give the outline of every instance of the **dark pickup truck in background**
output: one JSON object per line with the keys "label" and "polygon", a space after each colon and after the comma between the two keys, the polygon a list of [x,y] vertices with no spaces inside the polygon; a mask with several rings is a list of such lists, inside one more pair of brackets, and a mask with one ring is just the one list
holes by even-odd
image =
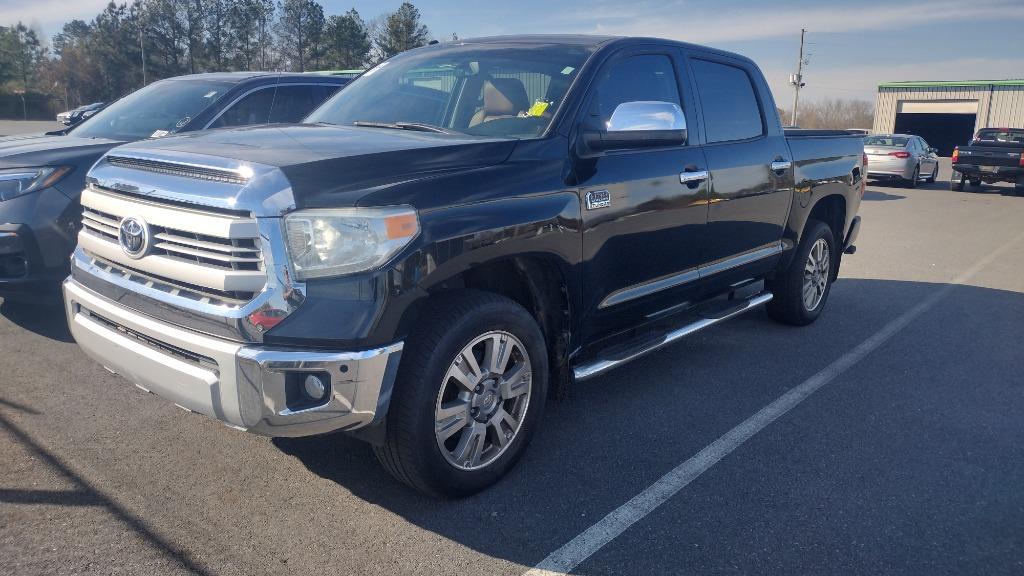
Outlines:
{"label": "dark pickup truck in background", "polygon": [[845,132],[783,131],[769,88],[757,67],[746,57],[698,46],[655,39],[572,36],[522,36],[460,41],[407,51],[365,73],[300,124],[213,131],[125,145],[108,152],[89,173],[79,244],[64,289],[69,325],[80,346],[94,359],[145,389],[239,429],[272,436],[304,436],[344,430],[373,443],[380,461],[395,477],[426,494],[464,496],[494,483],[516,463],[541,420],[548,392],[600,374],[706,327],[765,304],[774,319],[799,326],[813,322],[823,310],[844,253],[853,253],[866,177],[862,140]]}
{"label": "dark pickup truck in background", "polygon": [[991,183],[1001,182],[1014,183],[1017,194],[1024,194],[1024,128],[986,128],[980,130],[969,145],[955,147],[952,157],[953,174],[950,182],[951,190],[962,191],[968,181],[972,187],[979,187],[982,182]]}
{"label": "dark pickup truck in background", "polygon": [[0,137],[0,297],[38,301],[40,290],[58,294],[61,281],[68,275],[68,258],[74,247],[82,213],[77,199],[83,190],[87,171],[107,150],[127,142],[205,129],[300,120],[347,82],[347,78],[259,72],[196,74],[157,81],[107,106],[88,119],[69,128],[46,134]]}

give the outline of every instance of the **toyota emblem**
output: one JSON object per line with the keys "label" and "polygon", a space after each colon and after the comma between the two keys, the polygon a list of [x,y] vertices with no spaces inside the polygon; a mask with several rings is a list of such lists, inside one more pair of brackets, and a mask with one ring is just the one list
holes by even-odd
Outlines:
{"label": "toyota emblem", "polygon": [[134,259],[142,258],[148,250],[149,246],[149,227],[142,219],[133,217],[126,217],[121,222],[119,229],[119,242],[121,247],[125,254]]}

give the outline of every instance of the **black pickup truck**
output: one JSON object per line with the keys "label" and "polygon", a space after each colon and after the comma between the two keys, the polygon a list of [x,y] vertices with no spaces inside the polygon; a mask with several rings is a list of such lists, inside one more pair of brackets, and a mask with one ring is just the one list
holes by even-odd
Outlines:
{"label": "black pickup truck", "polygon": [[978,187],[983,182],[990,183],[1003,182],[1014,183],[1017,194],[1024,194],[1024,128],[988,128],[979,130],[969,145],[955,148],[952,157],[953,172],[950,184],[952,190],[962,191],[968,181],[972,187]]}
{"label": "black pickup truck", "polygon": [[853,253],[865,180],[862,139],[842,132],[782,131],[770,90],[756,65],[742,56],[688,44],[654,39],[577,36],[522,36],[460,41],[408,51],[366,72],[298,125],[276,125],[217,131],[125,145],[109,152],[91,169],[83,196],[83,227],[64,292],[69,322],[78,344],[95,359],[143,388],[236,428],[272,436],[305,436],[343,430],[373,443],[380,460],[398,479],[430,495],[464,495],[492,484],[515,464],[538,426],[547,397],[699,330],[765,304],[771,318],[805,326],[821,315],[844,253]]}

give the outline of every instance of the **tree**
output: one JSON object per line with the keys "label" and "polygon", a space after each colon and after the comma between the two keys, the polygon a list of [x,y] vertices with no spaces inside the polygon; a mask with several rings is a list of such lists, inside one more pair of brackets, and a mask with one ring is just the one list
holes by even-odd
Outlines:
{"label": "tree", "polygon": [[[870,128],[873,123],[873,105],[869,101],[854,99],[826,99],[803,102],[800,107],[799,120],[800,128],[818,129]],[[792,112],[779,110],[783,124],[788,124]]]}
{"label": "tree", "polygon": [[205,29],[203,0],[181,0],[178,4],[183,26],[183,30],[185,35],[189,73],[195,74],[201,65],[200,61],[203,56],[204,39]]}
{"label": "tree", "polygon": [[141,22],[144,32],[144,41],[147,47],[147,64],[150,69],[150,76],[154,78],[166,77],[180,74],[185,71],[182,62],[186,56],[183,44],[185,35],[179,15],[179,0],[145,0],[142,5]]}
{"label": "tree", "polygon": [[378,60],[384,60],[401,52],[426,45],[430,35],[427,26],[422,24],[419,10],[412,3],[404,2],[395,12],[385,16],[377,28],[373,38]]}
{"label": "tree", "polygon": [[322,6],[314,0],[284,0],[279,3],[280,17],[277,26],[277,32],[280,50],[286,66],[294,71],[303,72],[307,70],[307,64],[321,58],[322,40],[325,20]]}
{"label": "tree", "polygon": [[328,46],[327,59],[330,67],[338,69],[355,69],[363,67],[368,59],[371,47],[370,37],[365,23],[354,8],[342,15],[334,15],[330,17],[326,29],[327,44]]}
{"label": "tree", "polygon": [[15,26],[0,30],[0,81],[13,81],[18,83],[21,90],[26,91],[33,85],[37,71],[45,56],[45,50],[41,45],[35,32],[19,21]]}
{"label": "tree", "polygon": [[228,31],[227,35],[235,40],[226,46],[227,59],[231,68],[244,70],[267,69],[266,44],[269,38],[270,23],[274,13],[274,0],[239,0],[230,3],[226,18]]}
{"label": "tree", "polygon": [[214,70],[220,71],[225,70],[227,35],[229,28],[227,20],[228,4],[223,0],[205,0],[206,24],[207,36],[205,50],[210,64]]}
{"label": "tree", "polygon": [[113,100],[141,86],[141,57],[140,53],[138,11],[132,10],[125,4],[117,5],[112,2],[93,21],[87,44],[90,57],[94,60],[97,73],[90,95],[102,100]]}

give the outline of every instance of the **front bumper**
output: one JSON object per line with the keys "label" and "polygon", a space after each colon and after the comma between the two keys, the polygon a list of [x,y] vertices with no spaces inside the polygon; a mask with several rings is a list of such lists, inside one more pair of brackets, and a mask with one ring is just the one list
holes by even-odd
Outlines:
{"label": "front bumper", "polygon": [[[233,427],[268,436],[306,436],[340,430],[353,430],[378,422],[386,414],[402,348],[401,342],[386,347],[360,352],[326,352],[258,347],[214,337],[177,327],[135,312],[101,296],[70,278],[63,283],[65,305],[71,332],[81,348],[93,359],[144,389],[165,398],[186,409],[207,415]],[[297,409],[288,391],[294,388],[294,380],[310,373],[329,376],[329,386],[325,400],[316,405],[301,404]]]}

